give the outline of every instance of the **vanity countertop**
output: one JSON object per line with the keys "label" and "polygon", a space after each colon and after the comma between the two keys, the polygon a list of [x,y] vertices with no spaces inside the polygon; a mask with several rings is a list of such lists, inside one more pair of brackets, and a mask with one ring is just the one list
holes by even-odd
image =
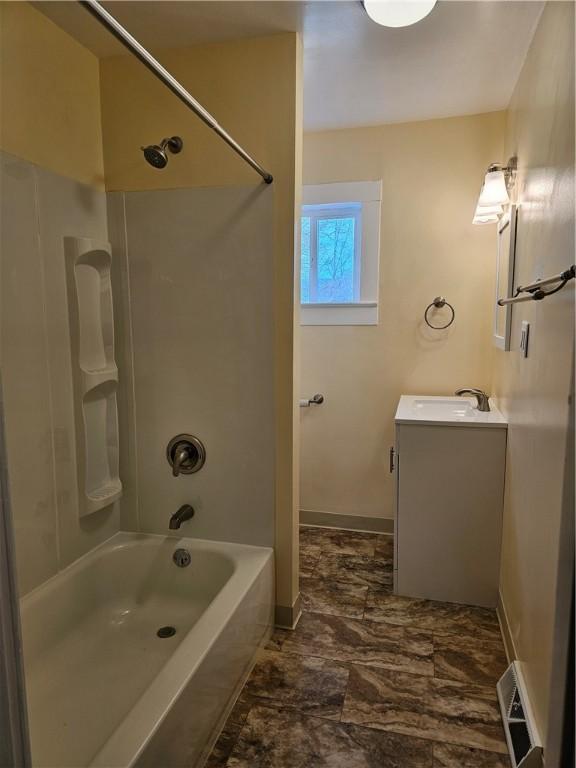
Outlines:
{"label": "vanity countertop", "polygon": [[395,416],[395,424],[420,424],[453,426],[507,428],[507,421],[490,400],[490,412],[482,412],[477,409],[476,398],[470,397],[411,395],[402,395],[399,402]]}

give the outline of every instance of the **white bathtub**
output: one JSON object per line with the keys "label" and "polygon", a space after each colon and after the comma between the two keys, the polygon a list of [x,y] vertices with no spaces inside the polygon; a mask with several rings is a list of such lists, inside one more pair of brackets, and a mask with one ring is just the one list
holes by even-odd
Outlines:
{"label": "white bathtub", "polygon": [[[273,599],[273,552],[267,548],[140,534],[120,533],[22,599],[22,623],[33,764],[35,768],[62,768],[134,766],[152,768],[201,766],[236,692],[250,667],[259,644],[264,640],[271,626]],[[189,550],[193,559],[188,567],[178,568],[171,557],[178,546]],[[156,630],[168,624],[177,628],[174,637],[160,639]]]}

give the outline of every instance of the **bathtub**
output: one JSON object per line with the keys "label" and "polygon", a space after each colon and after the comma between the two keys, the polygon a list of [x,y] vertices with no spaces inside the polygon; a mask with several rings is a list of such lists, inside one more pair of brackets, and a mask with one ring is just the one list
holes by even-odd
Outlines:
{"label": "bathtub", "polygon": [[[33,768],[62,768],[134,766],[141,768],[201,767],[252,662],[259,645],[268,635],[272,620],[273,594],[273,551],[266,548],[143,534],[120,533],[23,598],[21,610]],[[185,568],[176,567],[171,556],[179,547],[189,550],[192,562]],[[157,629],[168,626],[176,628],[174,636],[158,637]]]}

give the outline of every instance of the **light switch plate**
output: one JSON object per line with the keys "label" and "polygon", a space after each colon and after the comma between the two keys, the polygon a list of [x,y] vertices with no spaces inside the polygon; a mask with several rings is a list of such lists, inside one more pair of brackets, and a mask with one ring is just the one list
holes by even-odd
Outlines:
{"label": "light switch plate", "polygon": [[524,358],[528,358],[529,341],[530,323],[527,321],[522,321],[521,328],[520,349],[522,352]]}

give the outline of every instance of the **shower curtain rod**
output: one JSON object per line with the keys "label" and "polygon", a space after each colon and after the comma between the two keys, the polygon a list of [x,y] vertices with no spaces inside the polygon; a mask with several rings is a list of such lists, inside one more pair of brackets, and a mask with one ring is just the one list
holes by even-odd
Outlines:
{"label": "shower curtain rod", "polygon": [[188,107],[215,132],[269,184],[273,182],[273,176],[268,172],[245,151],[219,124],[216,120],[144,47],[109,13],[100,4],[97,0],[78,0],[83,7],[89,12],[126,47]]}

